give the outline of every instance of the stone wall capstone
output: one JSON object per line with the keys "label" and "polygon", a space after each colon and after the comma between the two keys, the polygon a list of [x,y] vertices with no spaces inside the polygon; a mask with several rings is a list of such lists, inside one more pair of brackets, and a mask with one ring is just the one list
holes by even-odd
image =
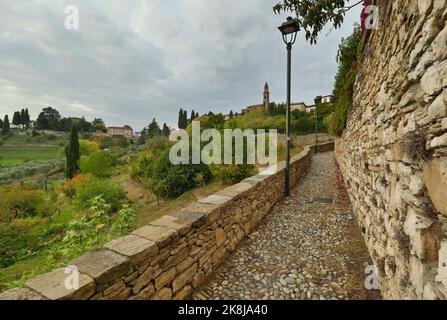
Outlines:
{"label": "stone wall capstone", "polygon": [[336,141],[336,156],[346,183],[356,216],[364,235],[367,246],[378,270],[383,296],[389,299],[447,299],[447,85],[447,5],[445,0],[391,1],[377,0],[373,3],[379,7],[380,21],[379,29],[369,31],[362,56],[362,62],[354,88],[353,104],[348,117],[347,127],[341,138]]}
{"label": "stone wall capstone", "polygon": [[[103,248],[86,254],[70,262],[71,269],[76,267],[80,274],[78,288],[69,290],[66,285],[67,275],[64,268],[39,276],[26,283],[24,287],[11,290],[0,295],[0,300],[64,300],[68,299],[87,300],[149,300],[180,300],[188,298],[193,290],[205,282],[228,255],[235,250],[239,242],[249,234],[270,210],[274,204],[284,196],[285,173],[284,165],[280,165],[275,174],[251,177],[188,206],[179,212],[166,215],[146,226],[135,231],[130,235],[112,241]],[[311,147],[306,147],[303,152],[291,159],[291,184],[294,186],[310,165],[312,154]]]}

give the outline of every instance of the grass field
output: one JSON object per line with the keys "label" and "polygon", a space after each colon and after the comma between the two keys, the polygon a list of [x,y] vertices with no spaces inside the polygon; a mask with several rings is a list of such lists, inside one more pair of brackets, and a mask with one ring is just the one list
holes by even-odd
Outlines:
{"label": "grass field", "polygon": [[65,141],[64,139],[58,138],[50,138],[43,136],[35,137],[31,137],[24,135],[14,135],[3,141],[3,145],[0,145],[0,165],[16,165],[28,162],[42,162],[50,160],[59,159],[63,157],[63,148],[60,143]]}

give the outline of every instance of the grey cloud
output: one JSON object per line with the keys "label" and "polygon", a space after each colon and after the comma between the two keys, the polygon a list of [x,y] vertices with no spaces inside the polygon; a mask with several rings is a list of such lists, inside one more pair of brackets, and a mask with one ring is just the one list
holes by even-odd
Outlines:
{"label": "grey cloud", "polygon": [[[271,8],[275,0],[248,0],[233,2],[198,0],[177,1],[157,0],[139,0],[135,1],[107,0],[89,1],[85,0],[49,2],[40,0],[31,0],[24,2],[2,1],[0,11],[0,114],[13,112],[16,108],[29,107],[34,118],[45,105],[51,105],[59,109],[64,116],[103,117],[109,125],[130,124],[139,130],[154,117],[175,126],[179,107],[191,109],[204,113],[210,110],[227,113],[231,108],[236,111],[243,106],[260,102],[264,82],[269,81],[273,101],[284,101],[285,91],[285,47],[276,28],[285,17],[273,14]],[[301,37],[293,50],[293,100],[303,100],[310,103],[316,95],[330,93],[336,69],[335,57],[340,38],[352,32],[352,22],[358,20],[359,11],[350,14],[342,29],[333,31],[316,46],[310,47]],[[64,7],[72,3],[78,5],[80,12],[80,30],[75,32],[64,29]]]}

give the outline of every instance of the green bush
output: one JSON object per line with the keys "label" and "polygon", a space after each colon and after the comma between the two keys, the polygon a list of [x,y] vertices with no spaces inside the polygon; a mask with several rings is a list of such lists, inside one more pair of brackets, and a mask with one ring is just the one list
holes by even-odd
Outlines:
{"label": "green bush", "polygon": [[132,162],[131,171],[132,177],[144,180],[148,178],[156,184],[156,188],[152,190],[159,196],[169,198],[174,198],[179,196],[190,189],[196,187],[196,176],[201,173],[205,182],[211,180],[211,173],[208,167],[204,164],[194,165],[190,164],[184,165],[173,165],[169,159],[169,152],[172,144],[166,139],[157,139],[148,141],[149,148],[143,151],[138,155],[137,159]]}
{"label": "green bush", "polygon": [[329,133],[336,136],[340,136],[345,128],[348,115],[350,109],[352,104],[353,87],[355,82],[356,76],[356,71],[352,70],[345,78],[344,87],[338,93],[337,99],[335,102],[335,110],[333,114],[330,119],[331,121],[329,124]]}
{"label": "green bush", "polygon": [[83,215],[74,219],[69,223],[61,240],[54,243],[49,250],[49,257],[47,265],[51,265],[56,266],[60,263],[64,263],[88,251],[94,250],[99,248],[112,239],[129,234],[135,229],[137,217],[136,211],[127,205],[122,206],[120,210],[115,217],[110,216],[111,207],[102,196],[98,196],[91,199],[87,204],[88,208]]}
{"label": "green bush", "polygon": [[333,115],[331,116],[328,131],[333,135],[338,136],[342,134],[346,126],[347,117],[352,104],[353,89],[357,73],[359,63],[361,62],[361,53],[364,41],[360,28],[357,26],[349,37],[345,39],[342,39],[337,56],[338,68],[335,81],[334,96],[334,100],[335,110]]}
{"label": "green bush", "polygon": [[91,174],[97,177],[101,178],[105,178],[110,176],[114,163],[114,159],[107,153],[102,151],[98,151],[91,154],[87,156],[82,156],[79,162],[81,173],[86,174]]}
{"label": "green bush", "polygon": [[80,150],[80,151],[81,156],[88,156],[94,153],[99,151],[99,145],[95,141],[85,140],[81,140],[83,139],[79,140]]}
{"label": "green bush", "polygon": [[33,187],[13,185],[8,185],[0,187],[0,222],[9,222],[15,219],[31,217],[39,215],[42,216],[46,216],[50,214],[52,210],[51,203],[46,197],[44,192]]}
{"label": "green bush", "polygon": [[0,268],[4,268],[15,263],[22,256],[27,253],[27,239],[26,234],[19,232],[14,228],[6,224],[0,224]]}
{"label": "green bush", "polygon": [[101,197],[110,207],[109,213],[117,211],[121,206],[126,197],[124,189],[117,183],[109,180],[102,179],[94,178],[79,188],[76,193],[76,200],[78,201],[80,209],[88,209],[93,198]]}
{"label": "green bush", "polygon": [[247,165],[222,165],[212,166],[212,170],[213,176],[220,180],[224,184],[234,184],[238,183],[246,178],[247,178],[256,174],[255,166],[251,165]]}
{"label": "green bush", "polygon": [[111,230],[114,237],[119,237],[127,235],[134,231],[136,226],[137,218],[137,213],[134,208],[133,208],[128,205],[124,205],[118,213],[115,221],[113,222]]}

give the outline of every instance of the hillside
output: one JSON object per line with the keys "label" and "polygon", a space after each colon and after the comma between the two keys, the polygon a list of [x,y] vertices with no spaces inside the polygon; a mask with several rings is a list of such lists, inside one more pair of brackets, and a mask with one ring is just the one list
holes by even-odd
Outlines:
{"label": "hillside", "polygon": [[[243,130],[249,128],[256,130],[259,129],[277,129],[279,133],[285,133],[285,114],[286,110],[284,104],[271,104],[269,111],[257,110],[251,110],[241,115],[237,115],[232,118],[225,121],[224,127],[231,129],[239,128]],[[316,115],[313,113],[301,112],[294,109],[291,113],[291,134],[300,135],[315,133],[315,129]],[[328,121],[330,116],[333,112],[333,104],[320,104],[318,108],[318,131],[320,132],[327,133],[328,127]]]}

